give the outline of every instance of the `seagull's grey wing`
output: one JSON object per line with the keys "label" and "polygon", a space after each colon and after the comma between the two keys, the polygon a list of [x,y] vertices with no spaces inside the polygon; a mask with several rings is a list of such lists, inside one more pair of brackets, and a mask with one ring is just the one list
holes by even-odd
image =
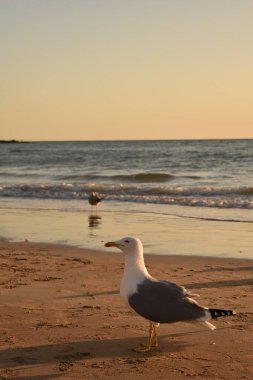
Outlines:
{"label": "seagull's grey wing", "polygon": [[167,291],[170,291],[172,296],[181,297],[183,297],[187,295],[188,294],[187,290],[183,287],[176,284],[168,281],[166,280],[161,280],[156,282],[161,283],[163,283],[167,285]]}
{"label": "seagull's grey wing", "polygon": [[192,292],[187,290],[185,287],[177,285],[177,284],[172,283],[165,280],[161,281],[164,282],[172,286],[170,287],[174,289],[174,290],[178,289],[178,292],[182,292],[183,297],[184,296],[196,298],[199,298],[200,296],[199,294],[193,293]]}
{"label": "seagull's grey wing", "polygon": [[165,281],[159,281],[147,279],[138,285],[137,292],[129,296],[128,301],[133,310],[134,310],[143,317],[151,321],[161,323],[170,323],[174,322],[195,320],[205,316],[206,311],[202,306],[198,305],[195,301],[188,299],[185,293],[185,289],[175,284]]}

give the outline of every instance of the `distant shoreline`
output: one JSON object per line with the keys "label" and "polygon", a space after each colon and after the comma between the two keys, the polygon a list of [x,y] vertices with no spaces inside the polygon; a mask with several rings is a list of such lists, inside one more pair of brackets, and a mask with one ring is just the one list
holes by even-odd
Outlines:
{"label": "distant shoreline", "polygon": [[0,140],[1,145],[3,143],[29,143],[26,141],[22,141],[21,139],[21,141],[13,139],[11,140]]}

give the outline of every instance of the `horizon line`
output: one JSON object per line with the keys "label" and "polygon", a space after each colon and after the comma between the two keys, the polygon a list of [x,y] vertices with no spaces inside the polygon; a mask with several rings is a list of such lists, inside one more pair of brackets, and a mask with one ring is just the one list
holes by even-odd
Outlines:
{"label": "horizon line", "polygon": [[169,138],[161,139],[157,138],[153,139],[152,138],[144,139],[91,139],[87,140],[83,139],[78,140],[74,139],[58,140],[37,140],[17,139],[0,139],[0,142],[19,142],[17,143],[34,142],[116,142],[147,141],[210,141],[241,140],[253,140],[253,137],[247,137],[239,138],[234,137],[230,138]]}

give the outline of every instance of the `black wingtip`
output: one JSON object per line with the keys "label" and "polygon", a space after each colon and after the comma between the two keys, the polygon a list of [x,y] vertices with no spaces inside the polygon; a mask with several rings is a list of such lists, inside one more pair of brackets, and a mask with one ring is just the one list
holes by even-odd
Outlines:
{"label": "black wingtip", "polygon": [[217,318],[221,317],[228,316],[236,315],[236,312],[233,310],[216,309],[209,309],[210,314],[211,312],[211,317],[213,318]]}

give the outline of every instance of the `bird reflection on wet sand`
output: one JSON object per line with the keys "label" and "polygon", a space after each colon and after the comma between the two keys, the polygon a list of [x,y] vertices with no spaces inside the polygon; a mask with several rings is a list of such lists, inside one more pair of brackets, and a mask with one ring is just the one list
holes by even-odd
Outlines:
{"label": "bird reflection on wet sand", "polygon": [[[100,225],[102,220],[101,216],[90,214],[88,217],[88,227],[92,230],[96,228]],[[92,232],[91,235],[93,235]]]}

